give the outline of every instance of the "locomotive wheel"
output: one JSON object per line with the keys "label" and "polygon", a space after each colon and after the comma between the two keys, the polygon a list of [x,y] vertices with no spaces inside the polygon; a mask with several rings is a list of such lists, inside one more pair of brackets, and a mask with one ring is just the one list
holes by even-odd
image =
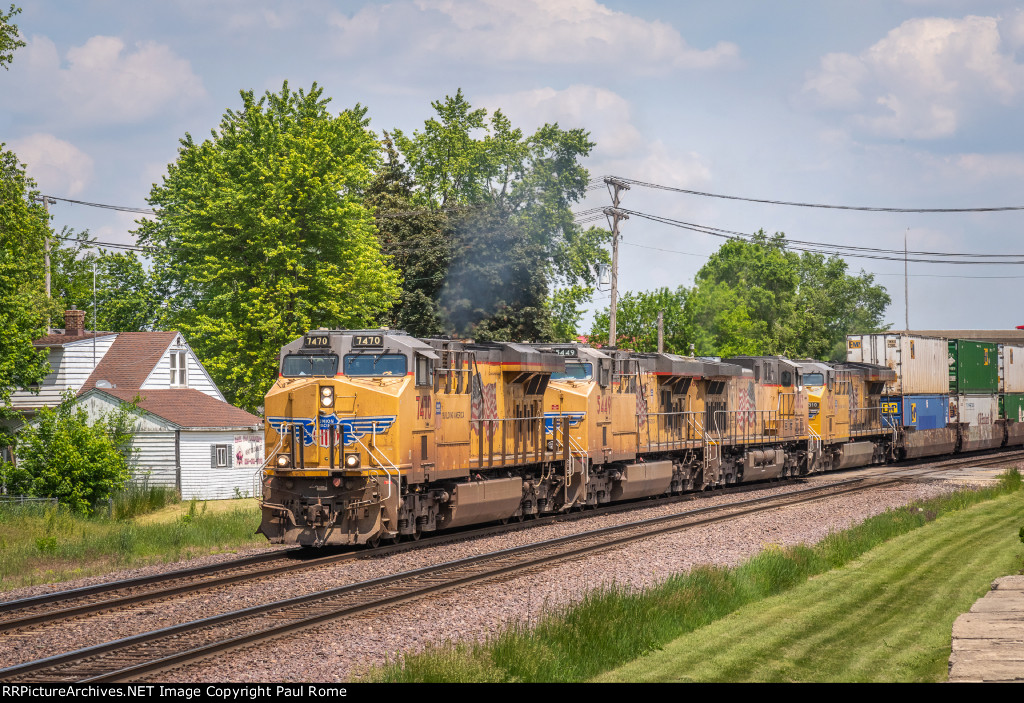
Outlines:
{"label": "locomotive wheel", "polygon": [[376,548],[380,546],[381,540],[380,535],[377,535],[367,540],[366,545],[371,548]]}

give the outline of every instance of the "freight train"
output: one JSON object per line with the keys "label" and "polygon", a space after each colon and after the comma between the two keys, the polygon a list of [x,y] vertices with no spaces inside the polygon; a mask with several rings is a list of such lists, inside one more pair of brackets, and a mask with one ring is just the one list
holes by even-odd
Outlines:
{"label": "freight train", "polygon": [[265,397],[266,467],[264,471],[261,531],[271,542],[310,546],[372,544],[482,522],[517,520],[627,500],[882,463],[888,461],[1024,443],[1024,347],[893,334],[850,335],[844,364],[768,356],[742,356],[722,360],[596,348],[580,344],[473,343],[440,339],[419,339],[395,329],[342,331],[321,329],[306,334],[281,349],[279,377]]}

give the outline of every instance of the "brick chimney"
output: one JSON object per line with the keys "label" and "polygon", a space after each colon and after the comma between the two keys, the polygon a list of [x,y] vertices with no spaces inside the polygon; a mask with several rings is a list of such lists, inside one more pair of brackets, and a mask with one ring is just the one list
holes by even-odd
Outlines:
{"label": "brick chimney", "polygon": [[65,328],[64,334],[68,336],[80,336],[84,334],[84,321],[85,311],[77,310],[74,305],[70,310],[66,310],[64,314]]}

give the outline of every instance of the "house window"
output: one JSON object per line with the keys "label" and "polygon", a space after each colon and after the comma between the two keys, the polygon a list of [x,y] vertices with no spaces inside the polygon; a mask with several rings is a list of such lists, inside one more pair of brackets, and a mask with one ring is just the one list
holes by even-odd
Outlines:
{"label": "house window", "polygon": [[175,387],[183,387],[187,386],[187,376],[186,351],[170,351],[170,386]]}
{"label": "house window", "polygon": [[212,468],[229,468],[232,466],[231,457],[231,445],[224,444],[220,445],[211,445],[211,464]]}

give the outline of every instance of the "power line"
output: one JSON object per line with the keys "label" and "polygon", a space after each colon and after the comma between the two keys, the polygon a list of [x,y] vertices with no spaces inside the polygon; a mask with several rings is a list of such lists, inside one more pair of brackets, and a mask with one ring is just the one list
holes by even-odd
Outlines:
{"label": "power line", "polygon": [[98,208],[140,214],[144,214],[157,215],[156,211],[151,209],[106,204],[90,202],[52,196],[45,196],[45,197],[64,202]]}
{"label": "power line", "polygon": [[1007,206],[956,208],[906,208],[838,205],[753,198],[706,192],[680,188],[625,178],[620,178],[623,182],[645,188],[668,191],[697,196],[757,203],[809,208],[898,213],[967,213],[990,212],[1019,211],[1024,210],[1024,206]]}
{"label": "power line", "polygon": [[[787,239],[784,244],[787,249],[836,256],[844,256],[880,260],[903,261],[903,256],[888,256],[884,254],[902,254],[902,251],[888,250],[880,250],[873,252],[850,251],[846,246]],[[628,214],[675,227],[727,239],[749,240],[754,236],[750,234],[695,224],[674,219],[631,210],[625,210]],[[915,258],[907,260],[917,263],[929,263],[959,265],[995,265],[1010,264],[1015,265],[1024,264],[1023,255],[1002,255],[1013,260],[974,260]],[[940,256],[960,256],[941,253]]]}

